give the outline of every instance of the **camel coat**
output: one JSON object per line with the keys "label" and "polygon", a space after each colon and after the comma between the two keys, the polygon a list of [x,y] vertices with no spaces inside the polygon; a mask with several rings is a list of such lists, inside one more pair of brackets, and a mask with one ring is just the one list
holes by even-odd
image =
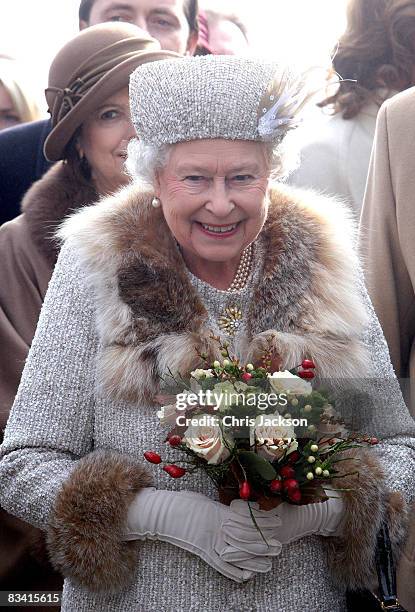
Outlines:
{"label": "camel coat", "polygon": [[[401,378],[409,377],[412,389],[410,407],[414,415],[415,347],[415,132],[415,88],[411,88],[386,101],[379,112],[367,186],[360,224],[360,248],[366,263],[366,282],[368,290],[388,343],[392,362],[397,376]],[[411,611],[415,611],[415,521],[411,528],[410,536],[398,572],[398,592],[402,604]],[[403,381],[403,387],[408,390],[408,385]]]}
{"label": "camel coat", "polygon": [[[34,335],[43,301],[58,255],[58,246],[53,237],[54,232],[67,214],[82,205],[97,200],[97,193],[88,183],[80,184],[67,164],[58,162],[42,179],[35,183],[27,193],[22,204],[22,215],[0,227],[0,442],[16,394],[24,364]],[[31,590],[60,589],[62,584],[60,575],[52,571],[47,559],[43,536],[39,530],[9,514],[0,507],[0,590]]]}
{"label": "camel coat", "polygon": [[366,282],[368,290],[388,343],[393,366],[398,377],[415,379],[415,207],[414,203],[415,185],[415,88],[411,88],[384,103],[378,117],[377,127],[360,227],[360,244],[366,270]]}

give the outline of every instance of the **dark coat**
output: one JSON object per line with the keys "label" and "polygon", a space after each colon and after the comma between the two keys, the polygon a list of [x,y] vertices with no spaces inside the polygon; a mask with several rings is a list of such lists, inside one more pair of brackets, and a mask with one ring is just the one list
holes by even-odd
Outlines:
{"label": "dark coat", "polygon": [[51,128],[49,119],[20,125],[0,132],[0,225],[5,222],[14,218],[20,214],[20,204],[23,197],[32,184],[43,176],[50,166],[43,153],[43,146]]}

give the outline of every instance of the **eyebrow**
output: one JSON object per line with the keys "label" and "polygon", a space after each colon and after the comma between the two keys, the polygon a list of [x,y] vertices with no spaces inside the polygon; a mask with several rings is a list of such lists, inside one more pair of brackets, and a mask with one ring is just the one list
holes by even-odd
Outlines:
{"label": "eyebrow", "polygon": [[121,2],[117,2],[111,4],[105,8],[105,11],[114,10],[114,9],[119,10],[129,10],[133,8],[134,7],[130,4],[125,3]]}
{"label": "eyebrow", "polygon": [[[134,10],[134,7],[130,4],[120,2],[110,5],[105,9],[104,8],[104,13],[114,10]],[[174,15],[171,9],[167,7],[162,7],[158,8],[150,9],[150,13],[156,14],[167,15]]]}
{"label": "eyebrow", "polygon": [[[243,172],[251,172],[255,173],[259,172],[259,167],[257,163],[247,162],[245,165],[241,164],[228,170],[227,174],[237,174]],[[208,168],[196,165],[186,164],[177,167],[177,171],[181,173],[198,173],[198,172],[202,174],[206,172],[211,172]]]}
{"label": "eyebrow", "polygon": [[94,111],[97,113],[98,113],[104,109],[109,108],[114,108],[122,110],[124,110],[125,106],[121,104],[108,102],[101,105]]}

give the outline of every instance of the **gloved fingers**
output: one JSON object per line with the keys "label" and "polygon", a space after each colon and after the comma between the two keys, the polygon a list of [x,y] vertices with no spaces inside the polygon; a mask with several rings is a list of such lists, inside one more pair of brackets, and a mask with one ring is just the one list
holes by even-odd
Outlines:
{"label": "gloved fingers", "polygon": [[[282,524],[280,517],[276,515],[269,516],[265,516],[254,512],[253,516],[257,525],[261,528],[268,529],[266,528],[273,529],[280,527]],[[255,524],[251,515],[242,516],[232,512],[226,517],[225,521],[229,524],[231,523],[239,526],[243,529],[253,527],[256,529]]]}
{"label": "gloved fingers", "polygon": [[281,553],[282,546],[281,542],[275,539],[270,539],[265,543],[262,539],[255,542],[243,542],[224,533],[224,539],[227,544],[235,548],[237,548],[252,555],[261,556],[277,556]]}
{"label": "gloved fingers", "polygon": [[257,503],[250,504],[251,508],[249,506],[247,502],[242,500],[233,500],[230,506],[231,512],[227,520],[230,520],[236,523],[245,525],[246,524],[253,524],[253,516],[259,527],[273,527],[280,526],[282,523],[281,518],[279,517],[277,508],[267,511],[259,509]]}
{"label": "gloved fingers", "polygon": [[252,528],[233,524],[234,523],[224,522],[221,527],[222,532],[241,542],[254,542],[263,541],[264,537],[266,541],[273,539],[278,539],[281,532],[281,527],[276,527],[271,529],[260,527],[260,531],[252,524]]}
{"label": "gloved fingers", "polygon": [[248,559],[236,562],[233,564],[245,570],[250,571],[254,573],[268,573],[272,568],[272,561],[270,558],[250,557]]}
{"label": "gloved fingers", "polygon": [[237,582],[244,582],[248,580],[254,576],[254,570],[242,568],[227,562],[216,555],[212,556],[206,555],[206,557],[201,556],[205,561],[220,573],[226,577],[231,579]]}
{"label": "gloved fingers", "polygon": [[243,582],[250,579],[254,575],[253,571],[247,569],[243,569],[229,563],[221,558],[216,548],[223,548],[223,539],[220,537],[216,542],[212,543],[212,547],[208,546],[203,548],[195,545],[191,542],[169,536],[163,540],[169,542],[194,554],[201,558],[212,567],[226,577],[238,582]]}
{"label": "gloved fingers", "polygon": [[272,564],[272,559],[267,556],[261,556],[253,555],[229,545],[225,545],[221,554],[220,555],[222,559],[239,567],[247,569],[251,569],[254,571],[263,572],[270,571]]}

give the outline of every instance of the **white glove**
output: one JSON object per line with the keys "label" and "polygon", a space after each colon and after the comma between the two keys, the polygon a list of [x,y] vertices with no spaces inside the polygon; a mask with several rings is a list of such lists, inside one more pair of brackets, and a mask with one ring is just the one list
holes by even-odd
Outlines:
{"label": "white glove", "polygon": [[[319,503],[315,503],[299,506],[294,505],[284,502],[276,508],[277,514],[281,521],[281,526],[274,532],[274,536],[283,544],[287,544],[297,540],[308,535],[336,536],[340,535],[343,523],[343,519],[345,514],[345,506],[340,492],[329,491],[328,495],[332,496],[327,501]],[[246,509],[237,501],[231,503],[231,508],[242,518],[240,519],[245,521]],[[234,525],[228,529],[230,535],[235,535],[234,529]]]}
{"label": "white glove", "polygon": [[[152,539],[168,542],[195,554],[225,576],[239,582],[247,580],[257,572],[264,573],[270,571],[272,564],[271,557],[278,555],[281,550],[281,544],[273,538],[281,522],[275,514],[253,509],[255,517],[268,544],[262,539],[252,520],[250,513],[244,516],[238,515],[229,507],[214,501],[201,494],[188,491],[179,492],[144,488],[139,491],[129,509],[124,540],[143,539]],[[226,530],[231,529],[235,520],[235,528],[229,536]],[[243,537],[242,546],[238,545],[241,533]],[[239,500],[246,506],[247,502]]]}

